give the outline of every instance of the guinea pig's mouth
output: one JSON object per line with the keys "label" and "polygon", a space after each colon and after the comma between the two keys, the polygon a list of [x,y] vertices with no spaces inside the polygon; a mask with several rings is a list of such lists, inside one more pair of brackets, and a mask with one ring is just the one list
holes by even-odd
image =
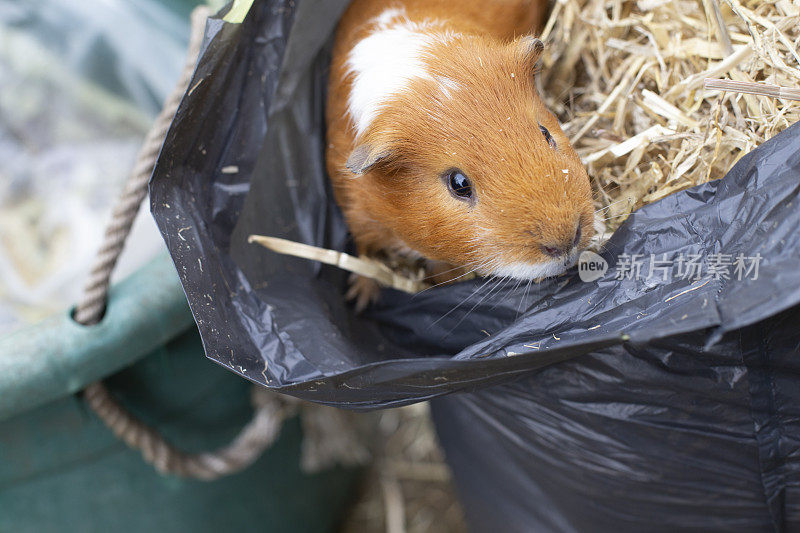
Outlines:
{"label": "guinea pig's mouth", "polygon": [[496,265],[491,270],[490,275],[497,277],[506,277],[515,279],[526,280],[545,278],[557,276],[563,273],[576,263],[580,250],[576,247],[562,258],[555,258],[551,260],[539,262],[531,262],[519,261]]}

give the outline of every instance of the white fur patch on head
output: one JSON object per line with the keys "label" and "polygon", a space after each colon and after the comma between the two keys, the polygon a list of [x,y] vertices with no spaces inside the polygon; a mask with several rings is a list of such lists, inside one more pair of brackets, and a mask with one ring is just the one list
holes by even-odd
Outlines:
{"label": "white fur patch on head", "polygon": [[[366,130],[392,95],[400,94],[411,80],[420,78],[433,79],[423,59],[425,52],[432,44],[454,37],[454,33],[444,33],[437,29],[435,21],[413,22],[406,19],[404,10],[394,8],[383,11],[375,20],[375,30],[355,45],[348,55],[346,75],[354,77],[348,103],[348,110],[358,136]],[[450,97],[450,91],[457,87],[454,81],[442,78],[439,82],[445,95]]]}

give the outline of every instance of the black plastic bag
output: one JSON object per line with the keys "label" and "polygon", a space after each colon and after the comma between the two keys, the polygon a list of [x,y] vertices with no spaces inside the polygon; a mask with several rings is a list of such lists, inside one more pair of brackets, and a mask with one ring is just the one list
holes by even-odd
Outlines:
{"label": "black plastic bag", "polygon": [[[704,293],[705,287],[663,303],[672,293],[636,291],[617,312],[638,313],[656,329],[689,321],[695,327],[663,336],[632,335],[630,340],[530,374],[515,382],[468,394],[434,400],[433,417],[473,530],[495,531],[499,519],[508,532],[667,531],[800,531],[800,307],[797,303],[800,269],[800,198],[800,125],[796,125],[749,154],[723,179],[676,195],[638,211],[613,240],[662,240],[682,225],[696,233],[669,240],[676,249],[684,249],[689,241],[702,241],[704,251],[752,250],[763,255],[758,282],[749,286],[733,278]],[[703,218],[674,216],[688,205]],[[614,299],[622,295],[615,291],[595,297]],[[672,307],[682,297],[689,304]]]}
{"label": "black plastic bag", "polygon": [[472,531],[518,532],[705,532],[800,531],[800,356],[800,308],[795,307],[766,320],[729,333],[707,350],[701,348],[705,332],[689,332],[658,341],[626,343],[559,364],[511,383],[468,394],[458,394],[432,401],[435,424]]}
{"label": "black plastic bag", "polygon": [[[306,2],[256,0],[242,25],[210,20],[202,59],[171,128],[151,184],[152,210],[172,255],[210,358],[251,380],[300,398],[348,408],[371,408],[405,404],[459,391],[479,390],[435,401],[435,416],[472,523],[478,531],[506,521],[510,531],[560,531],[684,529],[781,529],[800,520],[795,462],[800,433],[796,420],[798,330],[796,317],[800,300],[800,127],[794,126],[747,156],[724,178],[668,197],[633,214],[612,237],[602,255],[610,267],[598,281],[582,282],[574,271],[525,290],[487,285],[480,279],[431,289],[415,296],[385,289],[380,304],[358,317],[342,299],[347,275],[337,269],[279,255],[245,242],[250,233],[269,235],[345,251],[349,247],[346,227],[332,198],[324,171],[323,103],[330,37],[346,1]],[[707,261],[716,255],[758,257],[759,273],[716,278],[705,270],[698,280],[685,278],[676,259],[697,256]],[[647,271],[651,256],[673,260],[665,281],[659,274],[626,278],[626,259],[639,254]]]}
{"label": "black plastic bag", "polygon": [[[282,237],[329,248],[347,249],[347,229],[332,198],[323,169],[323,102],[330,36],[346,2],[296,3],[256,0],[242,25],[210,19],[203,56],[167,137],[151,185],[151,207],[175,263],[210,358],[251,380],[302,398],[347,407],[380,407],[412,402],[463,389],[501,382],[529,371],[625,342],[646,343],[689,332],[704,332],[698,348],[720,336],[796,305],[800,299],[797,185],[798,131],[796,126],[745,159],[729,177],[668,197],[637,212],[614,234],[603,255],[611,265],[606,275],[596,282],[582,283],[574,273],[531,286],[522,302],[524,290],[501,286],[487,297],[481,279],[435,288],[414,296],[385,289],[380,305],[359,318],[341,298],[347,275],[338,269],[273,253],[245,241],[253,233]],[[615,279],[615,259],[623,254],[680,254],[708,255],[716,252],[762,254],[759,279],[692,281],[677,277],[672,281]],[[774,151],[782,166],[759,163]]]}

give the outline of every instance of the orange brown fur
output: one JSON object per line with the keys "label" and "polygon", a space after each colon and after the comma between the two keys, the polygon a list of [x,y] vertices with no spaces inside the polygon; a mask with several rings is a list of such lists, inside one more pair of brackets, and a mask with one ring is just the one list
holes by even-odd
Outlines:
{"label": "orange brown fur", "polygon": [[[337,198],[361,254],[374,255],[389,250],[419,254],[428,259],[470,269],[483,263],[478,273],[493,274],[494,264],[538,263],[550,260],[541,247],[570,242],[581,227],[580,247],[584,247],[593,233],[592,191],[585,170],[554,117],[545,107],[534,86],[535,58],[517,37],[528,34],[541,23],[547,2],[536,0],[389,1],[381,0],[355,0],[339,23],[333,54],[326,111],[328,131],[327,165]],[[437,27],[459,33],[459,38],[434,44],[424,59],[430,73],[455,82],[460,87],[448,96],[434,79],[416,78],[389,102],[358,138],[348,111],[348,98],[354,79],[348,75],[347,56],[354,45],[375,29],[371,21],[386,9],[402,6],[409,21],[437,20]],[[440,176],[453,168],[461,169],[472,181],[477,200],[471,206],[452,197]],[[352,151],[362,143],[390,154],[363,175],[355,175],[345,166]],[[548,128],[559,148],[550,148],[538,125]]]}

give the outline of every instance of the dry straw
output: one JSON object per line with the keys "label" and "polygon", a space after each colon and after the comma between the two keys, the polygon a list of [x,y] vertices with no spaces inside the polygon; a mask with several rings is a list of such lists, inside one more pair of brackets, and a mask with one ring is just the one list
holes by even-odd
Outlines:
{"label": "dry straw", "polygon": [[716,89],[724,91],[728,91],[745,94],[751,94],[785,99],[789,100],[800,101],[800,89],[785,88],[770,84],[746,82],[727,80],[719,80],[710,78],[705,81],[705,89],[712,90]]}
{"label": "dry straw", "polygon": [[304,244],[289,240],[274,237],[255,235],[249,235],[248,243],[255,243],[275,252],[316,261],[335,266],[359,275],[374,279],[383,285],[413,294],[425,289],[428,285],[420,280],[406,277],[396,272],[384,263],[364,257],[355,257],[345,253]]}
{"label": "dry straw", "polygon": [[800,84],[800,2],[787,0],[700,0],[696,1],[642,0],[635,1],[557,0],[543,35],[549,46],[538,81],[541,91],[559,118],[596,184],[598,207],[607,207],[605,218],[611,230],[632,210],[679,190],[723,176],[741,156],[800,119],[800,104],[795,102]]}

